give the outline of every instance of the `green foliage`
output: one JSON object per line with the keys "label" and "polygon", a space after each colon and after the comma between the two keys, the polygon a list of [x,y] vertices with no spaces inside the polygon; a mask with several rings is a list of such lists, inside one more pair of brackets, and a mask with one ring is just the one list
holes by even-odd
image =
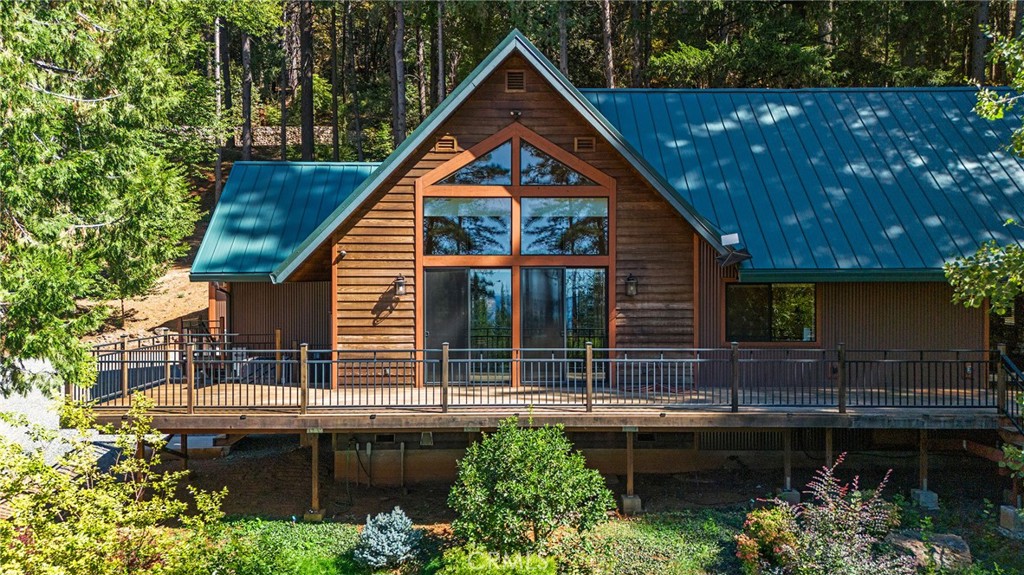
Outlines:
{"label": "green foliage", "polygon": [[422,533],[414,528],[412,522],[397,505],[392,512],[378,514],[372,518],[368,516],[366,526],[360,534],[359,542],[354,553],[354,558],[360,563],[373,568],[396,568],[415,557]]}
{"label": "green foliage", "polygon": [[[138,443],[145,440],[158,451],[163,441],[155,434],[145,413],[152,405],[142,397],[135,397],[128,418],[117,432],[116,445],[119,455],[109,470],[99,469],[96,452],[90,438],[95,424],[88,412],[79,406],[66,405],[62,417],[77,431],[69,436],[37,430],[31,432],[39,447],[29,451],[0,435],[0,499],[8,502],[13,516],[0,524],[0,573],[59,573],[64,575],[163,574],[190,574],[202,571],[213,551],[208,542],[218,533],[219,507],[225,493],[207,493],[191,489],[195,510],[176,496],[176,489],[186,472],[158,472],[159,456],[136,458],[131,455]],[[63,453],[56,462],[46,461],[47,446]]]}
{"label": "green foliage", "polygon": [[436,575],[555,575],[557,571],[554,558],[532,555],[512,554],[501,560],[480,547],[468,546],[453,548],[445,552],[442,562],[442,566]]}
{"label": "green foliage", "polygon": [[220,537],[214,543],[217,550],[215,558],[209,562],[207,572],[237,575],[347,575],[364,571],[351,557],[358,540],[358,531],[355,526],[333,523],[312,524],[283,521],[265,521],[258,519],[244,519],[228,522]]}
{"label": "green foliage", "polygon": [[612,496],[598,471],[587,468],[582,454],[574,451],[561,426],[519,427],[517,418],[503,420],[494,434],[486,434],[480,442],[471,445],[458,465],[458,478],[449,495],[449,504],[459,515],[452,525],[456,535],[501,555],[540,551],[558,529],[586,532],[607,519],[607,512],[615,507]]}
{"label": "green foliage", "polygon": [[[988,119],[1000,119],[1011,109],[1024,94],[1024,39],[996,35],[988,57],[991,62],[1005,67],[1011,91],[983,88],[979,91],[976,112],[982,117]],[[1024,125],[1015,130],[1008,145],[1011,152],[1024,157]]]}
{"label": "green foliage", "polygon": [[795,509],[784,504],[772,507],[754,510],[748,516],[743,529],[743,533],[736,538],[737,548],[737,555],[743,562],[745,571],[752,574],[761,573],[763,565],[780,566],[791,566],[795,560],[798,542],[798,528]]}
{"label": "green foliage", "polygon": [[210,157],[210,134],[218,128],[213,111],[212,84],[198,73],[196,63],[205,60],[204,13],[182,2],[81,1],[52,3],[0,2],[0,188],[4,194],[0,213],[0,334],[0,392],[26,389],[32,382],[18,366],[23,359],[48,359],[56,376],[51,382],[82,383],[89,380],[90,364],[78,339],[101,322],[106,310],[81,306],[81,300],[140,295],[149,290],[171,260],[186,253],[182,239],[190,234],[199,214],[189,192],[187,176],[195,174],[195,163]]}

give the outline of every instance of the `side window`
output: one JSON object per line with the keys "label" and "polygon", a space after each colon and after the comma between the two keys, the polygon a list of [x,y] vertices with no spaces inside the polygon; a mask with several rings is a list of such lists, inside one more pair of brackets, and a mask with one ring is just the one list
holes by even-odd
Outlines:
{"label": "side window", "polygon": [[780,342],[815,341],[816,307],[814,284],[752,284],[734,283],[726,285],[726,337],[728,341],[749,342]]}

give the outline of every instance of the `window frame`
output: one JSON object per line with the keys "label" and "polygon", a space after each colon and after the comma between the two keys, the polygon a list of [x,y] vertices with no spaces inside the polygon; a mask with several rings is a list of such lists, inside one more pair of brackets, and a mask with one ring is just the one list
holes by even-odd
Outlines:
{"label": "window frame", "polygon": [[[415,180],[415,243],[416,281],[424,281],[425,270],[439,267],[512,268],[513,329],[512,342],[514,348],[521,348],[521,324],[520,307],[521,267],[605,268],[607,275],[608,347],[615,347],[615,323],[613,319],[618,285],[616,267],[615,179],[585,162],[565,149],[517,122],[512,123],[463,152],[443,162]],[[510,255],[424,255],[424,199],[430,197],[512,198],[512,247]],[[602,198],[608,201],[607,255],[522,255],[522,238],[521,199],[530,197],[553,198]],[[438,182],[509,139],[512,139],[512,185],[477,185],[469,184],[445,185]],[[521,185],[520,163],[523,140],[591,180],[597,185],[578,186],[560,185]],[[422,322],[417,319],[416,348],[422,349],[425,342]],[[424,298],[416,297],[416,318],[424,318]]]}
{"label": "window frame", "polygon": [[727,329],[727,289],[729,285],[739,284],[750,285],[811,285],[814,293],[814,339],[807,341],[800,340],[788,341],[752,341],[736,340],[740,347],[751,348],[801,348],[816,349],[822,347],[822,292],[820,283],[795,281],[785,282],[741,282],[735,278],[723,278],[719,294],[721,303],[719,316],[720,344],[724,347],[730,346],[733,342],[729,337]]}

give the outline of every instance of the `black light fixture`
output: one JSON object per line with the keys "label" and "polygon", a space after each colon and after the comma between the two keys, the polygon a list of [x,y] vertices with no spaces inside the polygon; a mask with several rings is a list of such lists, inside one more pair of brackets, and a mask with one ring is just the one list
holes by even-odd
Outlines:
{"label": "black light fixture", "polygon": [[637,295],[638,287],[638,280],[631,272],[627,277],[625,281],[625,291],[626,295],[630,297],[634,297]]}
{"label": "black light fixture", "polygon": [[406,296],[406,279],[403,274],[400,273],[395,279],[393,283],[396,296]]}

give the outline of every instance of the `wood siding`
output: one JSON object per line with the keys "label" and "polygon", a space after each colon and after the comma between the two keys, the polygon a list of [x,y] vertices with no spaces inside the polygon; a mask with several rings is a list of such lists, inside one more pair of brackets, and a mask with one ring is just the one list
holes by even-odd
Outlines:
{"label": "wood siding", "polygon": [[[414,301],[417,295],[415,236],[422,228],[415,220],[415,180],[454,155],[431,151],[436,139],[447,134],[457,137],[459,152],[471,147],[512,123],[511,111],[520,111],[520,123],[572,154],[576,137],[598,137],[597,132],[530,68],[525,71],[526,92],[505,93],[505,69],[527,69],[524,61],[514,56],[478,87],[476,93],[406,162],[395,170],[396,175],[368,200],[334,236],[336,248],[347,253],[332,266],[337,284],[337,345],[342,349],[414,348],[417,323]],[[594,151],[573,154],[617,181],[617,271],[614,280],[616,308],[611,316],[616,323],[618,347],[662,346],[687,347],[694,344],[693,228],[650,187],[607,142],[598,139]],[[395,298],[390,285],[399,272],[407,277],[407,296]],[[626,298],[624,280],[631,272],[639,279],[638,296]]]}
{"label": "wood siding", "polygon": [[229,328],[235,333],[250,334],[268,334],[272,343],[274,330],[278,328],[282,330],[282,345],[289,348],[293,342],[308,343],[313,349],[326,347],[330,340],[329,282],[313,282],[276,284],[238,282],[231,285]]}

